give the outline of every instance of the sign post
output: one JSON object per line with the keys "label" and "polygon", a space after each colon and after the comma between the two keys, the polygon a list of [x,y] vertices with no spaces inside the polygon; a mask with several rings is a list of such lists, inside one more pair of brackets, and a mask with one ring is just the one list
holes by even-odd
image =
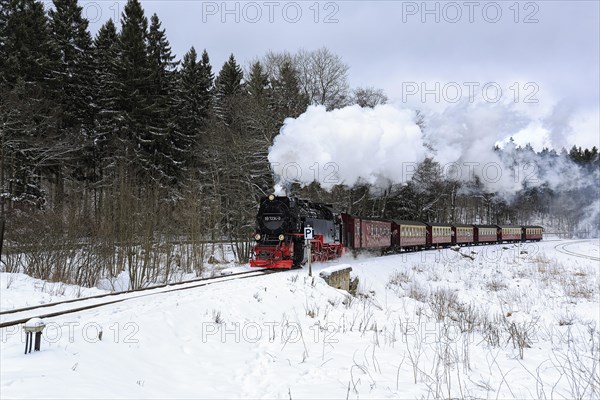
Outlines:
{"label": "sign post", "polygon": [[305,243],[308,253],[309,277],[310,275],[312,278],[312,267],[311,262],[312,254],[310,241],[314,238],[314,231],[312,227],[308,225],[304,227],[304,233]]}

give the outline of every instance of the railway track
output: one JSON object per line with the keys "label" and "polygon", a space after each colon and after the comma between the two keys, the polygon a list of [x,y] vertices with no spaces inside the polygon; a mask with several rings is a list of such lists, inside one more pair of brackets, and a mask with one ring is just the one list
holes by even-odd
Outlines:
{"label": "railway track", "polygon": [[595,261],[600,261],[600,258],[598,257],[593,256],[584,254],[577,253],[567,249],[567,246],[579,243],[589,242],[591,240],[579,240],[581,241],[576,241],[572,242],[557,244],[559,245],[554,246],[555,250],[556,250],[561,253],[577,257]]}
{"label": "railway track", "polygon": [[[110,293],[75,299],[3,311],[0,312],[0,329],[21,324],[32,318],[49,318],[78,312],[149,296],[191,289],[218,283],[266,275],[283,271],[274,269],[248,271],[210,278],[201,278],[175,283],[155,286],[134,290]],[[553,248],[564,254],[596,261],[600,261],[598,257],[577,253],[567,249],[569,245],[586,242],[590,240],[582,240],[578,241],[558,244]]]}
{"label": "railway track", "polygon": [[74,299],[15,309],[0,312],[0,328],[4,328],[21,324],[32,318],[49,318],[78,312],[149,296],[191,289],[218,283],[267,275],[283,271],[281,270],[256,270],[209,278],[200,278],[171,284],[167,284],[134,290],[110,293],[82,298]]}

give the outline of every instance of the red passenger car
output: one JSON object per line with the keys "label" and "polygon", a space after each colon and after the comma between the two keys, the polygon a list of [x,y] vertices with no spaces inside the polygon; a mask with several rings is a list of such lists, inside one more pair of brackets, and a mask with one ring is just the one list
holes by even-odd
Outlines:
{"label": "red passenger car", "polygon": [[452,226],[448,224],[431,223],[427,223],[427,246],[439,247],[448,246],[452,244]]}
{"label": "red passenger car", "polygon": [[474,241],[476,244],[493,243],[498,243],[498,233],[499,227],[496,225],[473,225],[474,229]]}
{"label": "red passenger car", "polygon": [[452,245],[465,245],[474,243],[474,229],[473,225],[460,224],[452,225]]}
{"label": "red passenger car", "polygon": [[392,246],[397,250],[418,250],[425,247],[427,244],[427,224],[418,221],[400,220],[394,220],[392,223]]}
{"label": "red passenger car", "polygon": [[521,241],[522,237],[522,229],[520,226],[510,225],[500,225],[498,232],[498,242],[512,242]]}
{"label": "red passenger car", "polygon": [[523,226],[521,227],[522,233],[522,241],[538,241],[542,240],[543,236],[543,227],[539,226]]}
{"label": "red passenger car", "polygon": [[344,231],[343,244],[348,247],[358,250],[383,250],[391,247],[391,222],[374,219],[362,218],[356,217],[346,214],[342,214],[342,219],[344,226]]}

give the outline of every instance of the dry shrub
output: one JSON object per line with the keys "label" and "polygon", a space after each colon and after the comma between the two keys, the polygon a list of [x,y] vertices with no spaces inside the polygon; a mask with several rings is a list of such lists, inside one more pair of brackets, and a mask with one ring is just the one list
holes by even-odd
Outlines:
{"label": "dry shrub", "polygon": [[514,348],[517,348],[519,352],[519,356],[521,360],[524,358],[524,348],[530,348],[534,341],[537,330],[537,323],[539,318],[528,321],[511,321],[504,317],[502,321],[509,338],[508,340],[512,342]]}
{"label": "dry shrub", "polygon": [[499,347],[502,339],[502,323],[503,315],[495,315],[491,317],[487,315],[483,315],[480,326],[482,336],[484,340],[488,345],[492,347]]}
{"label": "dry shrub", "polygon": [[406,273],[401,271],[400,272],[396,272],[391,275],[385,287],[393,291],[398,295],[402,295],[400,294],[404,292],[401,290],[414,280]]}
{"label": "dry shrub", "polygon": [[421,302],[427,302],[429,295],[429,291],[426,287],[422,285],[417,282],[411,282],[405,290],[405,295],[408,297]]}
{"label": "dry shrub", "polygon": [[508,286],[505,281],[499,278],[494,278],[492,279],[486,283],[486,288],[490,291],[497,292],[503,290],[505,290]]}
{"label": "dry shrub", "polygon": [[579,276],[572,276],[570,277],[563,277],[560,282],[564,291],[565,295],[572,298],[580,298],[592,301],[598,292],[597,284],[592,281],[583,278]]}
{"label": "dry shrub", "polygon": [[446,288],[441,288],[433,292],[429,299],[429,305],[435,316],[438,321],[442,321],[447,318],[457,319],[456,315],[463,311],[463,305],[458,300],[458,295],[454,292]]}

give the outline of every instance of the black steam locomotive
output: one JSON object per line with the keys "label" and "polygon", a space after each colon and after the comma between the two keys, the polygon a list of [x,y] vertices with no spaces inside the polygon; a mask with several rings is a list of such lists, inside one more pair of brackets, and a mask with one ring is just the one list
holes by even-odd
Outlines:
{"label": "black steam locomotive", "polygon": [[314,261],[322,261],[341,256],[344,248],[341,243],[341,219],[339,214],[334,211],[331,205],[322,204],[292,197],[280,197],[271,195],[261,199],[257,219],[256,245],[254,249],[254,258],[250,262],[252,267],[283,268],[289,268],[301,265],[305,258],[304,227],[313,227],[314,237],[310,242]]}

